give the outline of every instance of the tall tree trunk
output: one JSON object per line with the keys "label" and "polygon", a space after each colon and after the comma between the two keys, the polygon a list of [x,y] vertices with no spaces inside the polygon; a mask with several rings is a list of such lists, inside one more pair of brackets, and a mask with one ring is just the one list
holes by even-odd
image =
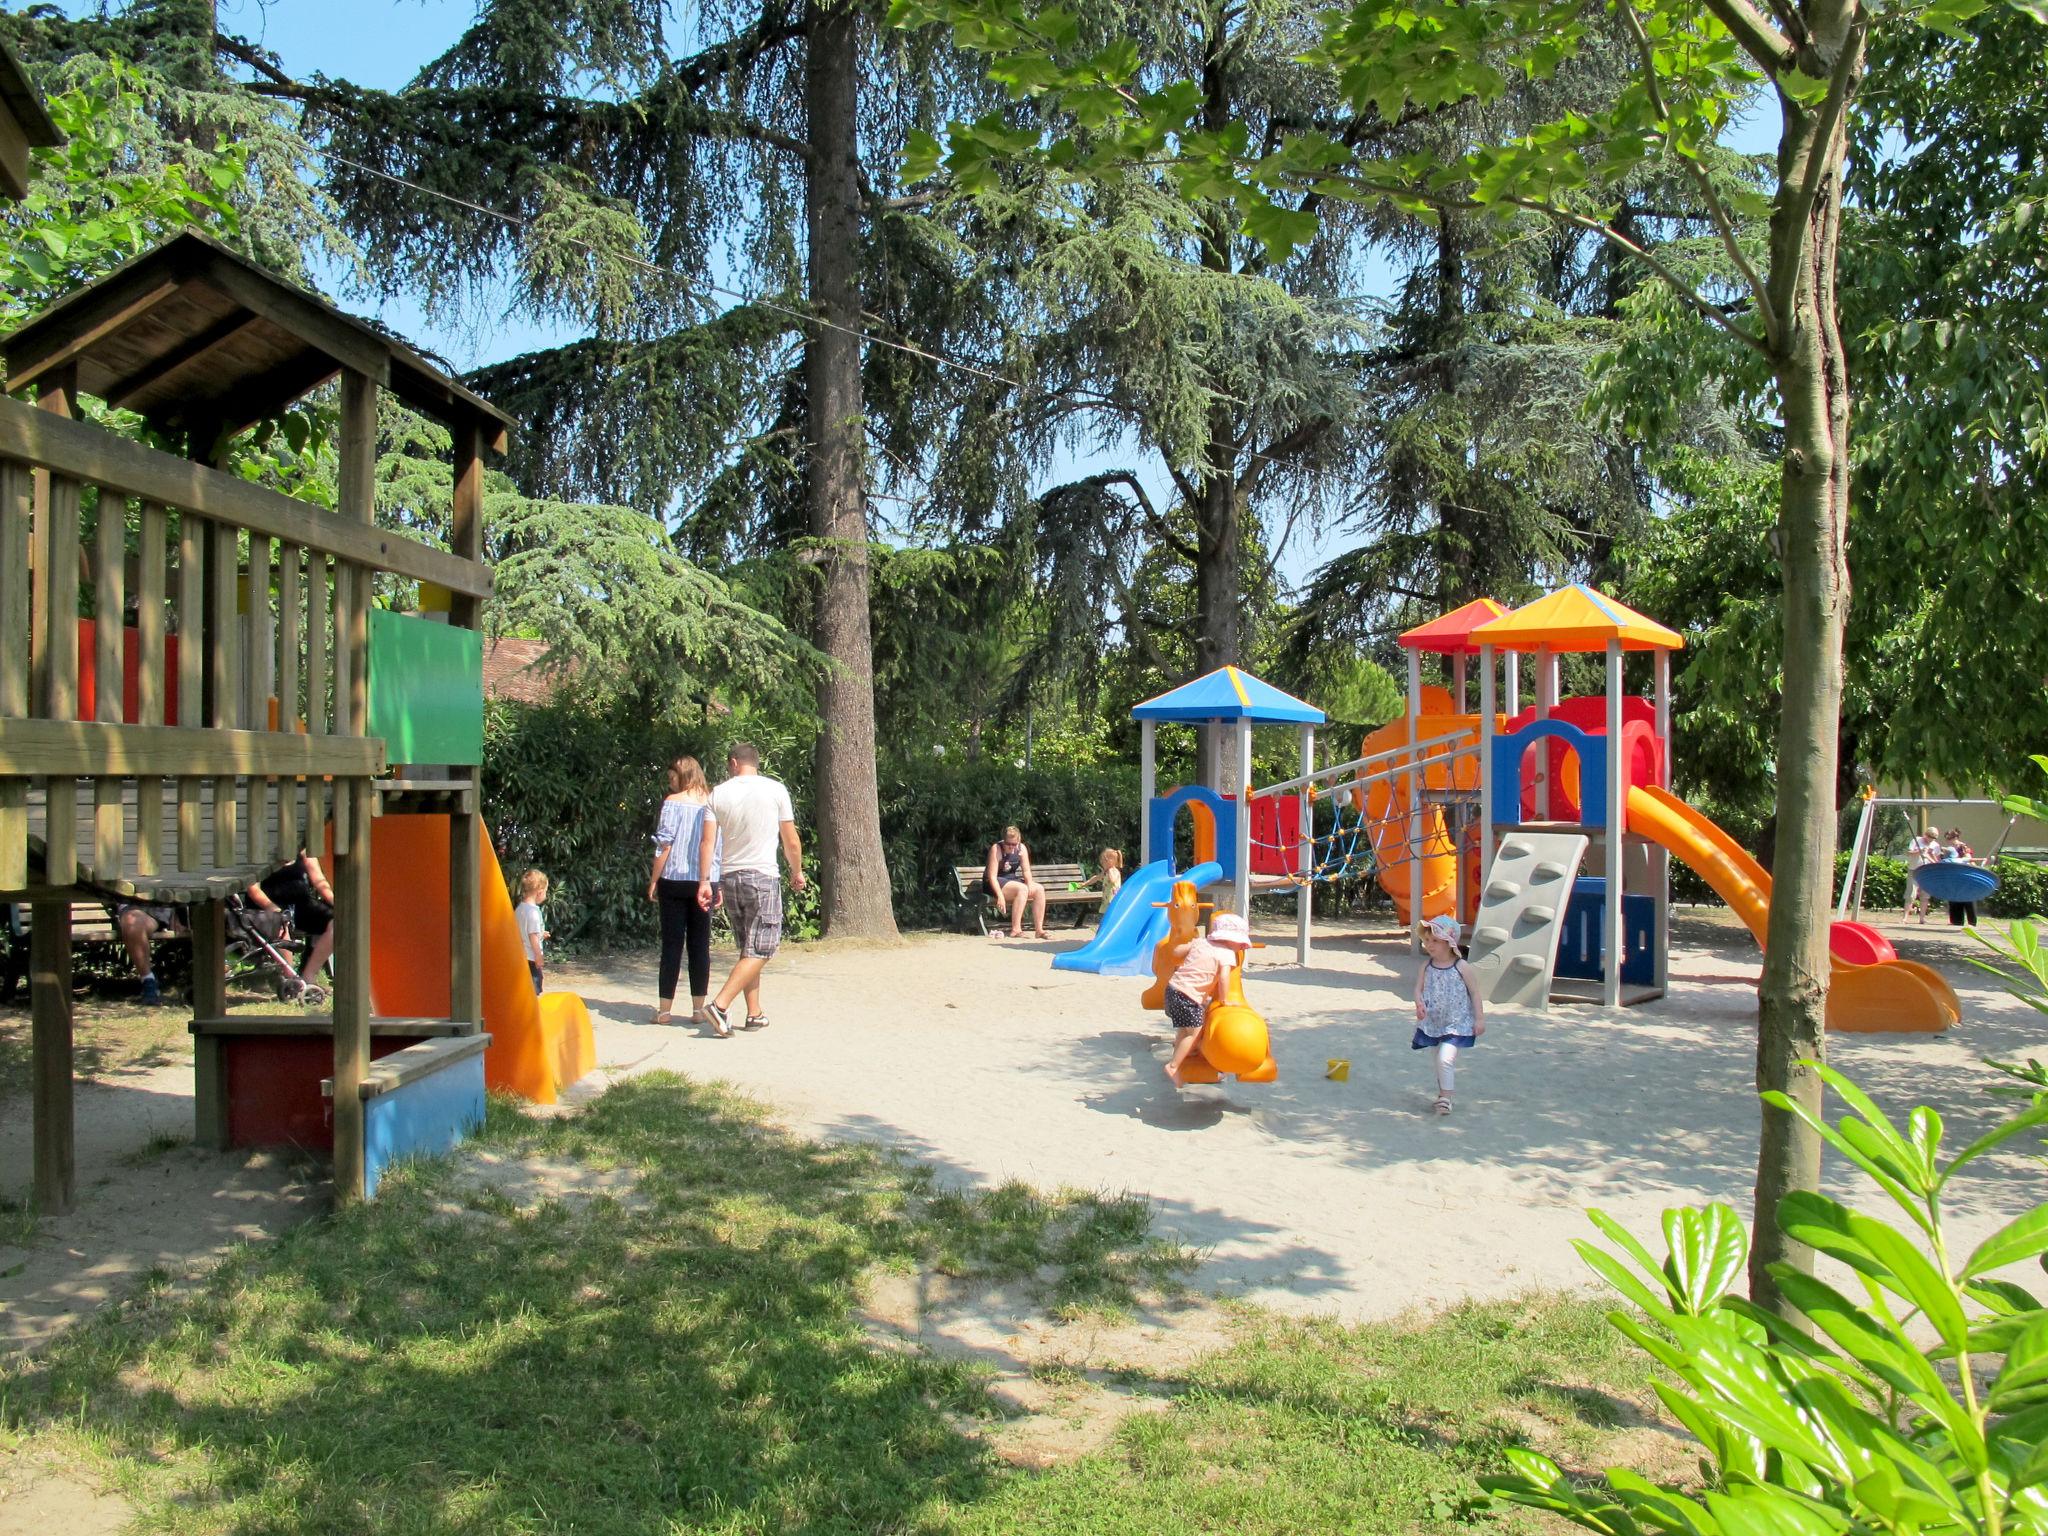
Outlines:
{"label": "tall tree trunk", "polygon": [[812,2],[806,16],[805,96],[812,158],[807,179],[808,273],[813,310],[825,323],[808,329],[803,363],[807,398],[807,497],[811,529],[820,547],[815,642],[834,665],[818,691],[822,726],[816,748],[816,790],[823,930],[829,935],[892,937],[896,934],[879,820],[865,487],[860,295],[861,209],[857,172],[858,17],[849,4]]}
{"label": "tall tree trunk", "polygon": [[1196,566],[1196,669],[1199,674],[1242,660],[1242,528],[1236,480],[1237,457],[1232,439],[1234,424],[1229,406],[1220,403],[1210,409],[1208,461],[1199,481],[1196,514],[1197,559]]}
{"label": "tall tree trunk", "polygon": [[[1238,460],[1237,424],[1229,401],[1218,398],[1207,414],[1205,451],[1197,485],[1196,517],[1196,671],[1203,674],[1241,659],[1242,623],[1242,530],[1237,482]],[[1232,120],[1232,104],[1225,60],[1229,40],[1221,23],[1205,22],[1203,81],[1205,126],[1220,133]],[[1204,214],[1200,257],[1203,268],[1222,275],[1232,272],[1233,221],[1218,209]],[[1206,783],[1218,782],[1209,764],[1205,764]]]}
{"label": "tall tree trunk", "polygon": [[[1777,750],[1777,820],[1767,947],[1760,990],[1756,1078],[1759,1091],[1775,1089],[1817,1115],[1823,1086],[1808,1062],[1823,1058],[1829,959],[1828,934],[1837,834],[1836,798],[1844,634],[1850,591],[1845,545],[1850,491],[1849,384],[1837,310],[1836,277],[1846,110],[1801,109],[1786,100],[1779,158],[1780,191],[1771,224],[1769,298],[1779,329],[1775,359],[1785,427],[1778,534],[1783,586],[1783,698]],[[1767,1106],[1762,1111],[1749,1280],[1756,1304],[1783,1311],[1783,1301],[1767,1267],[1777,1261],[1810,1270],[1813,1252],[1783,1235],[1776,1223],[1777,1204],[1789,1191],[1818,1188],[1822,1143],[1797,1117]],[[1852,1],[1813,7],[1817,72],[1831,73],[1846,48],[1845,79],[1860,77],[1864,33]],[[1817,176],[1810,207],[1795,194]]]}

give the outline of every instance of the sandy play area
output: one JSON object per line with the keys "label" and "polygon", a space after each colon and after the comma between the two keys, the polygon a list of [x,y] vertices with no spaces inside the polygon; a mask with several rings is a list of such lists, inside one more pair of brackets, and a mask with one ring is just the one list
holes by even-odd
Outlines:
{"label": "sandy play area", "polygon": [[[1361,1318],[1583,1280],[1569,1241],[1589,1232],[1582,1210],[1597,1205],[1647,1233],[1664,1205],[1720,1197],[1747,1209],[1757,1114],[1751,1090],[1755,952],[1746,932],[1711,914],[1680,918],[1671,997],[1618,1016],[1564,1004],[1547,1014],[1494,1011],[1486,1042],[1461,1065],[1457,1113],[1436,1119],[1427,1060],[1409,1050],[1411,969],[1400,937],[1332,926],[1319,932],[1311,968],[1292,964],[1291,926],[1269,919],[1246,989],[1270,1020],[1282,1077],[1272,1085],[1171,1090],[1159,1071],[1168,1047],[1162,1016],[1139,1009],[1140,982],[1055,972],[1048,959],[1078,935],[1035,944],[921,934],[896,947],[790,946],[767,975],[771,1028],[722,1041],[693,1029],[651,1026],[653,955],[551,969],[550,984],[584,992],[597,1018],[600,1070],[579,1097],[622,1075],[662,1068],[741,1085],[799,1131],[895,1145],[953,1180],[1136,1192],[1154,1203],[1159,1229],[1205,1252],[1197,1286],[1293,1309]],[[276,1154],[216,1156],[176,1143],[191,1127],[190,1062],[170,1060],[80,1086],[80,1209],[34,1233],[0,1228],[0,1349],[30,1345],[149,1270],[180,1276],[238,1239],[274,1232],[324,1204],[325,1190]],[[1936,1104],[1956,1145],[2000,1115],[1982,1058],[2048,1054],[2040,1018],[1963,961],[1970,942],[1944,927],[1890,928],[1902,954],[1940,965],[1964,995],[1966,1023],[1945,1037],[1836,1037],[1833,1057],[1889,1105]],[[2038,1172],[2014,1157],[1957,1186],[1964,1236],[1980,1234],[2039,1196]],[[28,1171],[27,1104],[0,1101],[0,1193],[19,1199]],[[1327,1059],[1350,1060],[1349,1082],[1326,1080]]]}
{"label": "sandy play area", "polygon": [[[1281,1307],[1360,1318],[1584,1279],[1569,1240],[1590,1233],[1582,1211],[1595,1205],[1648,1233],[1664,1205],[1725,1198],[1747,1211],[1756,1133],[1753,1069],[1755,946],[1733,921],[1681,917],[1670,997],[1616,1016],[1562,1004],[1548,1014],[1493,1011],[1486,1041],[1461,1064],[1456,1114],[1438,1120],[1426,1058],[1410,1051],[1412,970],[1400,937],[1334,927],[1318,933],[1311,967],[1293,965],[1291,924],[1267,919],[1247,980],[1248,999],[1271,1020],[1279,1082],[1172,1091],[1160,1073],[1168,1048],[1163,1016],[1140,1010],[1141,982],[1053,971],[1048,958],[1078,938],[1035,943],[924,935],[898,949],[790,948],[767,975],[768,1030],[727,1040],[650,1024],[654,958],[551,972],[551,983],[584,991],[598,1017],[600,1077],[663,1068],[734,1082],[775,1106],[796,1129],[897,1145],[956,1179],[1137,1192],[1154,1202],[1160,1228],[1207,1253],[1197,1284]],[[1891,928],[1901,954],[1941,966],[1965,1000],[1965,1024],[1942,1037],[1837,1036],[1832,1059],[1888,1105],[1936,1104],[1956,1147],[2001,1116],[1982,1058],[2040,1055],[2048,1043],[2040,1018],[1962,960],[1971,942],[1942,926]],[[2038,1198],[2038,1173],[2015,1157],[1957,1186],[1959,1228],[1974,1239]],[[1349,1082],[1326,1080],[1327,1059],[1349,1058]]]}

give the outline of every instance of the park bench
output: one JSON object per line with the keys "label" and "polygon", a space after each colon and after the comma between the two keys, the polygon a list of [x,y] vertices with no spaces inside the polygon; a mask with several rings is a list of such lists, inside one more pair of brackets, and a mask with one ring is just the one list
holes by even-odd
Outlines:
{"label": "park bench", "polygon": [[[1101,889],[1069,890],[1069,886],[1077,885],[1088,877],[1080,864],[1033,864],[1033,876],[1046,887],[1048,916],[1057,907],[1075,907],[1074,927],[1081,926],[1090,911],[1099,908],[1103,900]],[[986,883],[986,863],[954,867],[960,904],[956,913],[955,926],[966,932],[970,921],[985,935],[989,930],[989,918],[997,909]]]}
{"label": "park bench", "polygon": [[[31,909],[28,903],[0,906],[0,1005],[12,1001],[19,986],[26,981],[30,968],[30,946]],[[85,900],[71,902],[71,942],[74,948],[88,944],[120,945],[120,936],[109,906],[102,901]]]}

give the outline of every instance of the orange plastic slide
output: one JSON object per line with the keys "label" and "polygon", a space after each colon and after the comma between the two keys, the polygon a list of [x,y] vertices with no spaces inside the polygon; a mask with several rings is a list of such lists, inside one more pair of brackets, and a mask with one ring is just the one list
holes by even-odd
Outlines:
{"label": "orange plastic slide", "polygon": [[[1365,813],[1370,826],[1379,883],[1393,901],[1401,924],[1451,913],[1456,899],[1456,865],[1451,841],[1440,806],[1426,803],[1422,809],[1422,840],[1423,908],[1419,919],[1410,913],[1411,887],[1407,777],[1397,772],[1408,760],[1399,756],[1374,765],[1370,772],[1383,775],[1367,784]],[[1449,691],[1432,686],[1423,689],[1417,739],[1426,743],[1465,729],[1476,746],[1478,716],[1456,714]],[[1450,764],[1434,760],[1449,750],[1447,744],[1425,747],[1424,783],[1433,790],[1478,788],[1477,754]],[[1410,744],[1409,722],[1405,714],[1370,732],[1361,743],[1360,756],[1370,756]]]}
{"label": "orange plastic slide", "polygon": [[[1765,943],[1771,890],[1770,874],[1720,827],[1678,797],[1657,787],[1632,786],[1626,805],[1629,829],[1660,844],[1695,870],[1748,926],[1759,945]],[[1948,981],[1930,967],[1900,959],[1856,966],[1836,958],[1830,976],[1827,1026],[1835,1032],[1939,1032],[1960,1019],[1960,1002]]]}
{"label": "orange plastic slide", "polygon": [[[450,1009],[448,880],[449,818],[435,815],[386,815],[374,820],[372,838],[372,1004],[374,1013],[389,1017],[447,1017]],[[493,1039],[485,1054],[485,1084],[547,1105],[557,1102],[560,1089],[596,1067],[591,1021],[585,1002],[574,994],[553,992],[535,996],[505,882],[489,835],[480,827],[482,866],[481,954],[484,1025]]]}

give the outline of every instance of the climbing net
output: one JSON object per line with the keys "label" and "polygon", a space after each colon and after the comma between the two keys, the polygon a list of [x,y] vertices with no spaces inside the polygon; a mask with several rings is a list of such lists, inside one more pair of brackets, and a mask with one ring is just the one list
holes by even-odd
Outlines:
{"label": "climbing net", "polygon": [[[1299,886],[1369,876],[1381,867],[1396,867],[1422,851],[1437,851],[1443,833],[1426,828],[1419,843],[1410,832],[1410,818],[1406,806],[1373,817],[1369,812],[1368,797],[1362,786],[1346,784],[1314,794],[1309,805],[1313,822],[1322,803],[1330,805],[1330,825],[1303,837],[1260,838],[1255,831],[1250,839],[1251,847],[1277,854],[1276,863],[1307,850],[1296,869],[1262,876]],[[1281,799],[1283,823],[1288,801]]]}

